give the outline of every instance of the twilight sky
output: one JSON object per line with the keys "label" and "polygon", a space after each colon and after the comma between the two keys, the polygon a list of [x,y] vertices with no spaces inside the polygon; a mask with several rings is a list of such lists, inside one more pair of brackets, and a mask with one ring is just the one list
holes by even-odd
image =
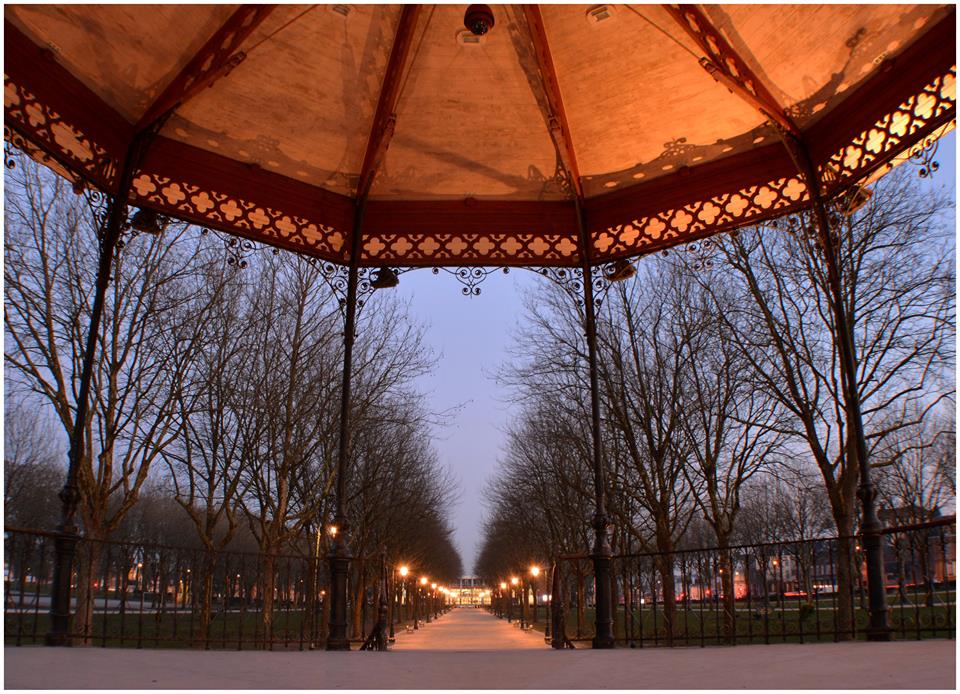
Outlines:
{"label": "twilight sky", "polygon": [[[481,296],[463,297],[456,279],[445,272],[435,275],[424,269],[402,274],[397,297],[410,302],[410,314],[427,325],[425,342],[437,355],[437,363],[431,375],[422,379],[419,388],[428,395],[431,410],[436,412],[463,405],[447,427],[438,430],[434,442],[441,464],[452,470],[460,484],[460,496],[454,509],[455,539],[462,556],[465,571],[469,574],[479,548],[484,507],[481,492],[485,480],[495,473],[504,442],[502,430],[510,415],[506,394],[494,381],[493,373],[508,357],[507,351],[522,314],[522,292],[548,280],[525,270],[514,269],[507,275],[495,272],[481,284]],[[956,191],[956,136],[951,132],[940,143],[936,158],[941,167],[932,180],[932,186]]]}
{"label": "twilight sky", "polygon": [[422,379],[418,387],[428,395],[430,410],[439,412],[461,405],[447,427],[437,429],[434,443],[442,465],[452,470],[460,485],[460,495],[454,510],[455,539],[463,560],[465,572],[470,573],[481,538],[483,507],[481,492],[485,480],[495,472],[503,441],[502,429],[509,415],[506,393],[494,381],[493,374],[506,357],[514,329],[521,319],[523,290],[546,280],[527,270],[516,269],[505,275],[498,270],[482,283],[480,296],[464,296],[456,278],[445,272],[435,275],[427,268],[401,274],[397,298],[410,301],[410,314],[427,325],[425,342],[435,353],[437,360],[433,373]]}

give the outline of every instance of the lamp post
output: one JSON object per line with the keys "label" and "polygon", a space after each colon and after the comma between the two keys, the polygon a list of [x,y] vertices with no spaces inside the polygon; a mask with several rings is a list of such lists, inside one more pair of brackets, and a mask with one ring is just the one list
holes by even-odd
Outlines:
{"label": "lamp post", "polygon": [[[402,565],[397,569],[395,567],[393,576],[394,582],[392,593],[393,597],[392,606],[390,614],[389,639],[395,639],[395,621],[398,599],[404,591],[406,578],[409,572],[407,565]],[[395,581],[395,577],[398,572],[401,578],[400,587],[401,591],[398,591],[398,587]]]}
{"label": "lamp post", "polygon": [[[518,595],[517,591],[520,589],[520,579],[515,576],[510,576],[510,616],[513,617],[513,607]],[[523,626],[523,621],[521,618],[520,623],[521,629]]]}
{"label": "lamp post", "polygon": [[401,615],[405,615],[404,620],[410,619],[411,596],[407,580],[409,569],[406,565],[402,565],[399,569],[401,580],[402,591],[401,594]]}
{"label": "lamp post", "polygon": [[438,616],[437,603],[437,583],[431,583],[431,593],[430,606],[433,613],[433,617],[435,620]]}
{"label": "lamp post", "polygon": [[422,617],[427,624],[431,622],[429,611],[427,608],[426,601],[427,596],[426,591],[426,587],[428,583],[428,578],[424,576],[420,578],[420,589],[419,587],[420,595],[420,601],[423,614]]}
{"label": "lamp post", "polygon": [[500,618],[504,618],[504,608],[505,592],[507,588],[506,582],[500,582],[499,587],[500,589],[498,605],[499,607],[499,613]]}
{"label": "lamp post", "polygon": [[536,624],[538,615],[537,596],[537,590],[536,586],[537,580],[540,574],[540,570],[539,566],[535,565],[530,568],[531,579],[530,583],[531,585],[531,591],[533,595],[533,611],[532,624]]}

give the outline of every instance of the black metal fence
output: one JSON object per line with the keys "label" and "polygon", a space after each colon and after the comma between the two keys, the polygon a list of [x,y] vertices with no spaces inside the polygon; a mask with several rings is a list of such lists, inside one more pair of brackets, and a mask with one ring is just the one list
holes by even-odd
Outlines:
{"label": "black metal fence", "polygon": [[[270,557],[254,553],[208,551],[142,543],[81,540],[73,580],[70,635],[74,643],[99,646],[176,647],[235,649],[313,648],[325,644],[328,621],[326,561],[321,557],[281,554]],[[48,630],[55,534],[19,529],[5,529],[4,566],[4,606],[5,644],[12,645],[42,643]],[[348,601],[348,627],[355,642],[362,642],[373,628],[377,615],[379,561],[371,562],[366,573],[364,559],[353,562],[355,572]]]}
{"label": "black metal fence", "polygon": [[[858,539],[854,537],[742,545],[721,549],[679,549],[670,553],[640,553],[613,557],[612,588],[615,639],[619,644],[631,647],[830,641],[864,637],[868,621],[865,566]],[[884,530],[884,544],[889,625],[898,639],[955,638],[956,573],[955,517],[930,522]],[[571,643],[588,642],[594,635],[594,582],[592,562],[588,555],[558,558],[554,570],[559,573],[548,597],[555,606],[552,614],[563,617],[562,632]],[[516,616],[524,613],[532,620],[530,591],[522,598],[529,604],[512,607]],[[550,633],[548,609],[534,626]],[[848,562],[848,580],[843,580],[841,563]]]}

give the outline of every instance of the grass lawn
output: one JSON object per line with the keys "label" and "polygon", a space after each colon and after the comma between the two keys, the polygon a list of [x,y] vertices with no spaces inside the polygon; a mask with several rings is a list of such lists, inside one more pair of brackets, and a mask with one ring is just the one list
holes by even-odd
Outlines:
{"label": "grass lawn", "polygon": [[[835,617],[832,605],[819,604],[818,609],[800,608],[785,601],[783,608],[772,600],[767,609],[755,605],[751,611],[738,603],[736,615],[736,643],[774,643],[835,641]],[[955,632],[954,606],[938,605],[932,608],[910,604],[890,606],[888,618],[897,638],[931,638],[953,636]],[[714,645],[725,642],[723,613],[716,604],[694,604],[685,609],[678,605],[675,618],[674,645]],[[663,609],[647,606],[635,611],[632,639],[636,645],[667,645]],[[576,609],[566,611],[566,634],[574,641],[592,639],[594,632],[594,609],[586,608],[578,635]],[[616,611],[614,627],[615,638],[627,642],[625,630],[625,612],[622,606]],[[867,610],[857,609],[855,613],[857,638],[865,637],[864,630],[868,622]],[[542,632],[546,626],[546,610],[541,610],[534,628]]]}
{"label": "grass lawn", "polygon": [[[95,613],[91,645],[111,647],[180,648],[204,648],[205,644],[195,638],[199,628],[199,617],[185,613],[160,615],[152,613],[137,614]],[[206,646],[211,649],[262,649],[262,627],[259,614],[236,611],[217,615],[212,621]],[[272,649],[293,649],[308,648],[310,643],[309,625],[305,611],[292,610],[275,612],[273,626]],[[5,615],[5,645],[42,644],[49,627],[49,616],[44,612],[37,614]],[[396,621],[393,629],[399,634],[412,621]],[[374,614],[367,619],[367,634],[376,620]]]}

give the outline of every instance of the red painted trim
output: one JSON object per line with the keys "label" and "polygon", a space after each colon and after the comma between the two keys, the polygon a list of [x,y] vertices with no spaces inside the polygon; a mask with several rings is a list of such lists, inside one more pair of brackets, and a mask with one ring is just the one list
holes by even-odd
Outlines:
{"label": "red painted trim", "polygon": [[331,226],[343,233],[352,231],[354,207],[352,199],[303,182],[160,136],[152,144],[140,169],[147,172],[161,174],[179,182],[187,182],[206,190],[216,191],[311,220],[315,223]]}
{"label": "red painted trim", "polygon": [[797,175],[795,167],[782,145],[778,143],[761,147],[693,167],[685,168],[666,176],[587,199],[584,204],[589,232],[595,234],[622,223],[711,198],[720,194],[735,192],[747,187]]}
{"label": "red painted trim", "polygon": [[557,234],[576,237],[577,221],[573,202],[489,201],[468,200],[450,201],[391,201],[369,200],[366,207],[363,238],[385,234],[409,235],[414,234],[487,234],[491,233],[544,235]]}
{"label": "red painted trim", "polygon": [[[877,70],[841,102],[805,131],[804,139],[816,164],[823,164],[837,151],[873,125],[881,117],[892,112],[909,97],[916,95],[921,88],[946,72],[956,64],[956,14],[955,9],[899,54]],[[951,118],[944,118],[941,122],[948,122]]]}
{"label": "red painted trim", "polygon": [[[132,126],[116,111],[57,62],[55,53],[49,49],[39,47],[9,21],[4,19],[4,72],[12,81],[33,93],[47,106],[60,114],[68,122],[105,149],[114,160],[114,170],[118,170],[133,134]],[[115,181],[98,180],[93,182],[115,194]],[[29,139],[28,123],[25,127],[16,129]],[[59,154],[50,152],[60,161],[67,164]]]}
{"label": "red painted trim", "polygon": [[[765,117],[773,119],[789,132],[796,134],[799,130],[795,123],[786,115],[784,110],[763,82],[727,41],[722,33],[711,23],[707,17],[696,5],[684,4],[675,6],[666,4],[661,6],[701,49],[706,57],[721,74],[725,75],[724,85],[733,91],[737,96],[762,113]],[[725,58],[734,59],[741,74],[732,73]],[[700,33],[694,30],[687,20],[687,15],[691,16],[700,29]],[[716,52],[707,39],[708,33],[716,43]],[[751,82],[756,93],[751,93],[744,84]]]}

